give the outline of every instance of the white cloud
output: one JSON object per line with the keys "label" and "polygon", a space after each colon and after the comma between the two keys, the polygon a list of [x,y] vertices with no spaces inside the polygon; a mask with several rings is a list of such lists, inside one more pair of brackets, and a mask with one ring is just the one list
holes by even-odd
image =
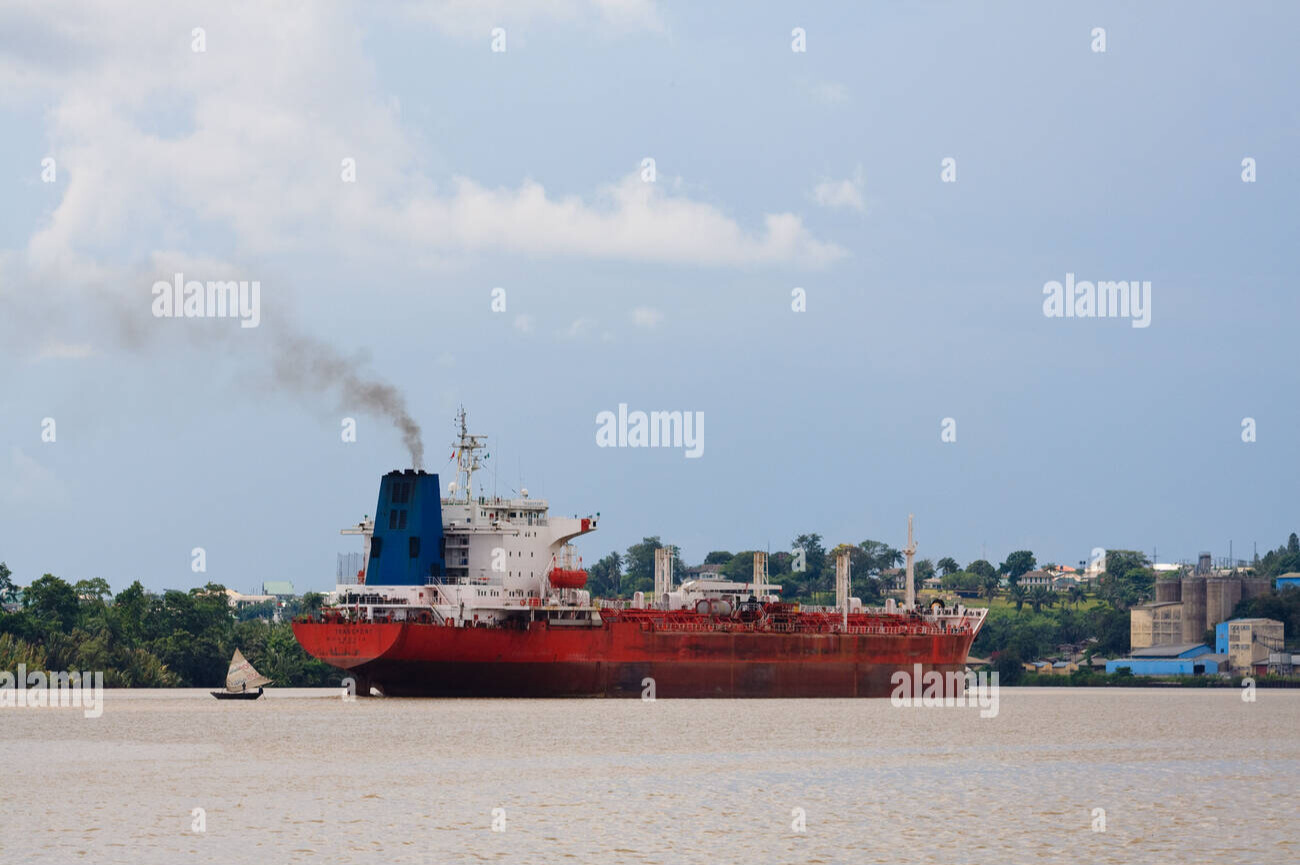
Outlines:
{"label": "white cloud", "polygon": [[647,329],[653,329],[663,322],[664,316],[662,312],[656,309],[644,306],[635,308],[632,312],[633,323],[637,326]]}
{"label": "white cloud", "polygon": [[498,26],[506,28],[508,34],[513,27],[525,28],[537,22],[554,21],[567,25],[583,24],[623,31],[640,31],[663,32],[664,24],[655,0],[414,0],[406,5],[407,10],[417,17],[431,23],[444,32],[468,38],[479,37],[487,46],[491,29]]}
{"label": "white cloud", "polygon": [[812,193],[813,201],[824,207],[837,208],[844,207],[865,213],[865,202],[863,196],[863,169],[859,164],[850,178],[842,180],[826,180],[817,184]]}
{"label": "white cloud", "polygon": [[[267,5],[239,2],[206,9],[207,51],[191,52],[192,11],[173,3],[91,2],[75,17],[47,4],[0,7],[0,32],[20,33],[40,51],[0,46],[0,79],[10,82],[0,99],[50,105],[45,132],[58,163],[62,198],[48,220],[30,237],[18,268],[47,280],[55,272],[80,274],[75,284],[121,285],[120,273],[153,259],[159,248],[205,258],[210,237],[223,237],[221,259],[259,260],[278,253],[336,254],[443,266],[460,258],[494,253],[735,267],[767,265],[824,266],[847,254],[840,246],[816,238],[794,212],[755,214],[743,222],[714,203],[691,198],[672,183],[644,184],[633,173],[581,195],[556,195],[534,180],[493,188],[462,177],[440,190],[420,171],[421,143],[403,128],[397,103],[381,89],[349,7],[326,4]],[[649,27],[659,16],[648,0],[530,0],[511,12],[560,20],[583,15]],[[451,15],[478,15],[480,4],[461,0],[428,5]],[[340,180],[341,159],[356,159],[356,183]]]}
{"label": "white cloud", "polygon": [[502,250],[541,256],[565,256],[732,266],[778,263],[824,266],[846,254],[839,246],[815,239],[794,213],[767,214],[762,232],[749,232],[712,205],[667,193],[660,184],[646,184],[632,173],[620,181],[601,188],[589,201],[575,196],[551,198],[542,185],[528,180],[517,188],[488,189],[462,177],[450,197],[430,197],[411,202],[403,212],[381,214],[386,233],[405,233],[412,245],[442,244],[455,250],[479,251]]}

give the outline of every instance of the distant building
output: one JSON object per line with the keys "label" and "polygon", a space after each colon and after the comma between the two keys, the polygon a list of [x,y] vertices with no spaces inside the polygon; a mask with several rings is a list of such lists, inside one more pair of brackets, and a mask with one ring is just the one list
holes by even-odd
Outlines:
{"label": "distant building", "polygon": [[1019,580],[1019,584],[1027,589],[1031,589],[1039,587],[1050,588],[1052,580],[1052,574],[1044,570],[1035,570],[1024,573]]}
{"label": "distant building", "polygon": [[1267,661],[1270,654],[1282,652],[1284,633],[1284,625],[1281,621],[1264,618],[1251,618],[1229,620],[1218,624],[1215,629],[1216,649],[1219,653],[1225,653],[1232,659],[1232,668],[1240,670],[1251,668],[1260,661]]}
{"label": "distant building", "polygon": [[1022,663],[1024,670],[1044,675],[1067,675],[1079,669],[1079,663],[1072,660],[1061,660],[1055,661],[1041,660]]}
{"label": "distant building", "polygon": [[898,589],[905,588],[906,574],[904,569],[900,568],[887,568],[880,571],[880,579],[882,586],[888,589]]}
{"label": "distant building", "polygon": [[1134,675],[1162,676],[1215,674],[1226,673],[1231,669],[1229,655],[1215,653],[1205,644],[1178,644],[1169,646],[1162,646],[1133,650],[1128,658],[1110,660],[1106,661],[1106,673],[1113,673],[1121,669],[1130,669]]}
{"label": "distant building", "polygon": [[1276,586],[1279,592],[1285,588],[1300,588],[1300,572],[1289,572],[1276,577]]}
{"label": "distant building", "polygon": [[294,586],[291,581],[264,581],[262,585],[262,591],[263,595],[273,596],[278,599],[290,598],[295,596]]}
{"label": "distant building", "polygon": [[1270,674],[1291,676],[1300,671],[1300,655],[1288,652],[1272,652],[1266,659],[1256,662],[1252,665],[1254,673],[1258,675]]}
{"label": "distant building", "polygon": [[228,603],[232,608],[239,609],[254,604],[277,600],[274,596],[269,594],[257,595],[245,595],[231,589],[225,589]]}
{"label": "distant building", "polygon": [[1130,620],[1130,644],[1133,649],[1142,649],[1157,646],[1167,646],[1179,643],[1182,637],[1182,604],[1178,602],[1157,602],[1134,606],[1131,611]]}
{"label": "distant building", "polygon": [[[1136,648],[1202,640],[1205,631],[1212,629],[1230,617],[1239,601],[1268,594],[1271,588],[1269,579],[1243,575],[1202,577],[1186,575],[1180,579],[1163,576],[1154,581],[1154,602],[1135,606],[1131,611],[1131,645]],[[1172,622],[1176,619],[1181,622],[1181,633],[1172,631]]]}

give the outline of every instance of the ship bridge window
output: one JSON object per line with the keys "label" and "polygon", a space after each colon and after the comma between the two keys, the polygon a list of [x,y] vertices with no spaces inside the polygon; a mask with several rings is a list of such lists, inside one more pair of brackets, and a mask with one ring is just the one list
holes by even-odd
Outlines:
{"label": "ship bridge window", "polygon": [[420,553],[420,538],[417,536],[413,536],[408,539],[409,554],[410,558],[417,558]]}

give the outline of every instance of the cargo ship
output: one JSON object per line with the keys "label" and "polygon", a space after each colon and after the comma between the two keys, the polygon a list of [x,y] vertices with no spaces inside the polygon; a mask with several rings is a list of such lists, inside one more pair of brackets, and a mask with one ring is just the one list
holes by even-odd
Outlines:
{"label": "cargo ship", "polygon": [[869,608],[850,595],[849,555],[836,558],[836,606],[810,607],[781,601],[781,586],[768,581],[766,553],[756,553],[751,580],[692,579],[675,586],[670,549],[656,550],[654,592],[625,599],[593,599],[572,541],[597,529],[600,513],[561,518],[522,488],[514,499],[472,493],[486,436],[469,434],[463,408],[453,452],[458,474],[443,496],[438,474],[405,468],[382,476],[375,514],[342,532],[363,538],[362,570],[344,577],[321,610],[292,624],[297,641],[314,657],[347,671],[360,695],[459,697],[587,697],[688,698],[887,697],[895,690],[896,674],[937,673],[944,697],[960,694],[968,652],[987,610],[916,604],[912,568],[915,549],[909,517],[905,598]]}

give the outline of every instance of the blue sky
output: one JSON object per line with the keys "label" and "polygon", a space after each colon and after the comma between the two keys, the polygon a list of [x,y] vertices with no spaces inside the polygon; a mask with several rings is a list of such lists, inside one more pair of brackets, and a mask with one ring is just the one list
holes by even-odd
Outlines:
{"label": "blue sky", "polygon": [[[1300,307],[1291,279],[1297,195],[1296,7],[1287,3],[1005,4],[675,4],[636,0],[532,1],[508,4],[419,3],[266,11],[262,4],[92,5],[75,18],[34,2],[0,11],[0,462],[0,554],[23,583],[44,572],[165,588],[216,580],[247,591],[267,578],[329,588],[336,552],[355,548],[336,530],[373,511],[379,475],[408,459],[392,425],[343,403],[335,390],[299,394],[276,383],[270,361],[286,332],[323,341],[368,375],[397,385],[423,429],[429,468],[445,474],[456,405],[492,443],[488,492],[528,488],[561,513],[602,512],[601,530],[580,542],[586,560],[657,533],[697,562],[711,549],[786,548],[796,533],[818,531],[831,543],[877,538],[900,546],[913,511],[922,555],[969,560],[1027,546],[1044,560],[1077,563],[1095,546],[1158,549],[1162,561],[1276,546],[1295,528],[1297,370],[1290,338]],[[263,325],[152,318],[150,286],[180,270],[187,278],[259,280]],[[1134,329],[1126,319],[1050,319],[1042,313],[1044,283],[1081,279],[1151,281],[1152,326]],[[596,448],[596,414],[618,407],[704,412],[706,451]],[[358,442],[340,441],[341,417],[358,417]],[[191,548],[207,550],[207,574],[190,572]],[[340,159],[356,159],[357,182],[340,181]],[[957,182],[940,182],[943,158],[956,159]],[[791,52],[792,28],[805,28],[807,52]],[[956,420],[956,442],[940,441],[942,418]],[[43,158],[56,158],[56,182],[41,182]],[[1243,158],[1256,159],[1257,182],[1242,183]],[[492,288],[506,289],[507,311],[492,312]],[[791,311],[792,288],[806,290],[807,311]],[[506,29],[506,51],[492,52],[492,27]],[[1106,52],[1092,51],[1094,27],[1106,28]],[[56,419],[57,441],[41,441],[45,417]],[[1257,441],[1241,441],[1245,417],[1256,420]],[[655,159],[655,183],[640,179],[644,157]],[[205,28],[205,51],[193,51],[193,27]]]}

